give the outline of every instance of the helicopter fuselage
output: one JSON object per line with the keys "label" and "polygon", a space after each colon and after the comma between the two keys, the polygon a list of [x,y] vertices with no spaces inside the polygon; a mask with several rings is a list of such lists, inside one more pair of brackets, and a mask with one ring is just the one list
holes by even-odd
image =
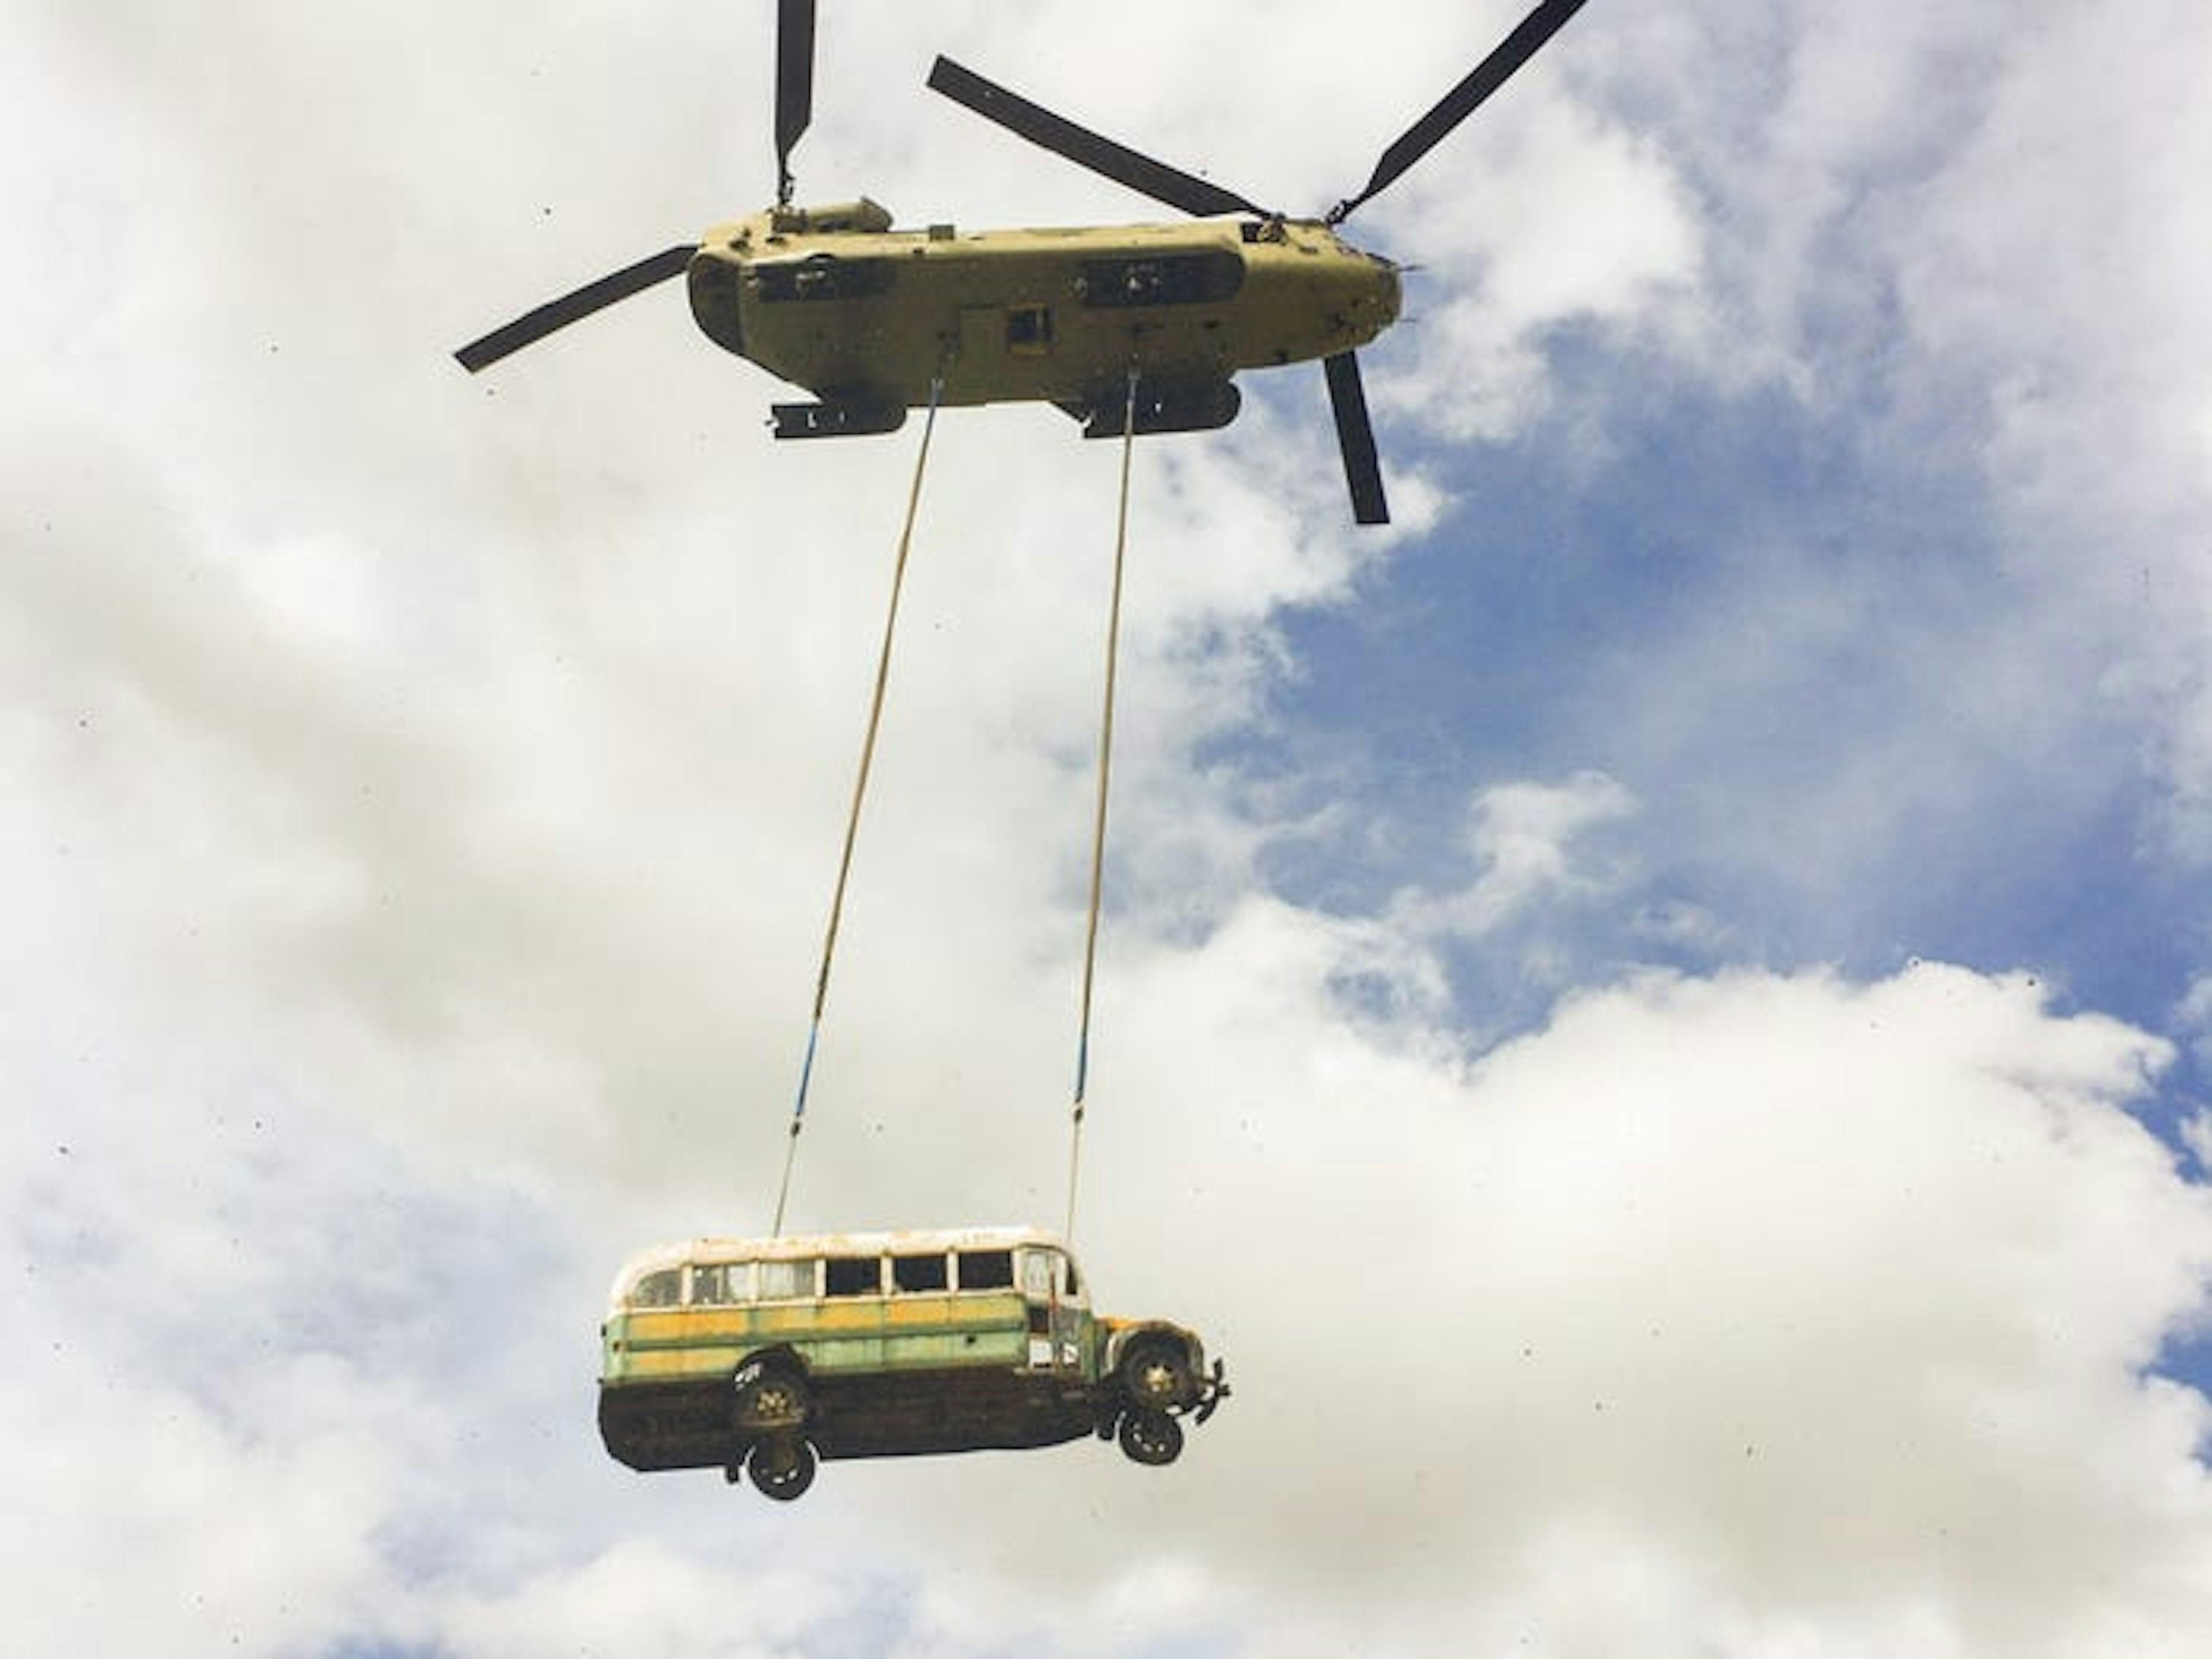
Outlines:
{"label": "helicopter fuselage", "polygon": [[1039,400],[1060,405],[1100,437],[1121,433],[1132,373],[1138,380],[1138,430],[1166,431],[1223,425],[1237,413],[1237,372],[1329,356],[1367,343],[1397,318],[1401,295],[1396,266],[1350,246],[1322,222],[1218,218],[1173,224],[958,233],[949,224],[895,231],[885,210],[866,200],[834,208],[774,209],[709,232],[688,265],[689,299],[698,326],[718,344],[815,395],[818,404],[778,406],[778,434],[795,437],[890,429],[933,395],[947,405]]}

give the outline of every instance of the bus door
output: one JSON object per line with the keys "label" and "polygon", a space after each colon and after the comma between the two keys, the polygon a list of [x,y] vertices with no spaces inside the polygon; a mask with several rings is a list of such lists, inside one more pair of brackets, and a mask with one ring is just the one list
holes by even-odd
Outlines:
{"label": "bus door", "polygon": [[1087,1316],[1082,1289],[1073,1263],[1057,1250],[1030,1249],[1022,1252],[1022,1287],[1027,1310],[1028,1334],[1027,1364],[1032,1370],[1079,1371],[1085,1346],[1084,1326]]}

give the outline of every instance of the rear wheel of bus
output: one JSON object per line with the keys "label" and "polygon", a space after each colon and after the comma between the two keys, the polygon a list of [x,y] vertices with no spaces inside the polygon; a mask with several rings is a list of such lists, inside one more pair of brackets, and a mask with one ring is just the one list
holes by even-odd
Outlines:
{"label": "rear wheel of bus", "polygon": [[805,1424],[811,1403],[806,1379],[795,1363],[779,1356],[748,1360],[734,1375],[732,1407],[735,1424],[741,1431],[757,1432],[799,1428]]}

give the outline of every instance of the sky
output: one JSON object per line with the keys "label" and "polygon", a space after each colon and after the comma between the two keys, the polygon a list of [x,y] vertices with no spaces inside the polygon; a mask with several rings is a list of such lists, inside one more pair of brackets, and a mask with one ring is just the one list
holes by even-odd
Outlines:
{"label": "sky", "polygon": [[[1491,1654],[1559,1659],[2167,1659],[2212,1630],[2212,308],[2210,17],[2195,4],[1591,2],[1528,70],[1347,229],[1410,267],[1405,319],[1362,356],[1397,524],[1352,526],[1316,369],[1251,374],[1233,427],[1138,444],[1078,1246],[1102,1308],[1199,1328],[1237,1392],[1164,1472],[1098,1447],[827,1467],[800,1504],[610,1461],[593,1426],[598,1320],[621,1261],[661,1240],[768,1231],[902,513],[920,434],[779,447],[763,422],[781,387],[697,335],[674,288],[633,301],[475,380],[449,352],[541,299],[763,204],[773,191],[767,0],[393,8],[0,0],[0,307],[1,1250],[18,1359],[0,1375],[15,1519],[0,1570],[18,1650],[339,1659]],[[952,410],[938,425],[791,1203],[798,1230],[1060,1221],[1117,454],[1046,409]],[[800,195],[972,228],[1154,219],[1155,210],[926,92],[938,51],[1147,151],[1296,211],[1327,204],[1516,19],[1516,5],[824,3]]]}

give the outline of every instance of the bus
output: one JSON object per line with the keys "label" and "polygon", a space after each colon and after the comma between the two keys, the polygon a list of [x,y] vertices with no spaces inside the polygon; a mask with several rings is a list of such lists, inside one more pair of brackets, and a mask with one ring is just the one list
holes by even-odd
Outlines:
{"label": "bus", "polygon": [[1166,1465],[1182,1451],[1185,1418],[1202,1424],[1230,1392],[1218,1359],[1209,1369],[1197,1334],[1164,1320],[1126,1320],[1095,1315],[1075,1259],[1061,1238],[1036,1228],[994,1227],[744,1239],[704,1238],[647,1249],[617,1274],[602,1332],[599,1421],[609,1454],[639,1471],[719,1467],[733,1484],[743,1471],[766,1496],[788,1501],[807,1490],[821,1460],[1046,1447],[1096,1434],[1143,1465]]}

